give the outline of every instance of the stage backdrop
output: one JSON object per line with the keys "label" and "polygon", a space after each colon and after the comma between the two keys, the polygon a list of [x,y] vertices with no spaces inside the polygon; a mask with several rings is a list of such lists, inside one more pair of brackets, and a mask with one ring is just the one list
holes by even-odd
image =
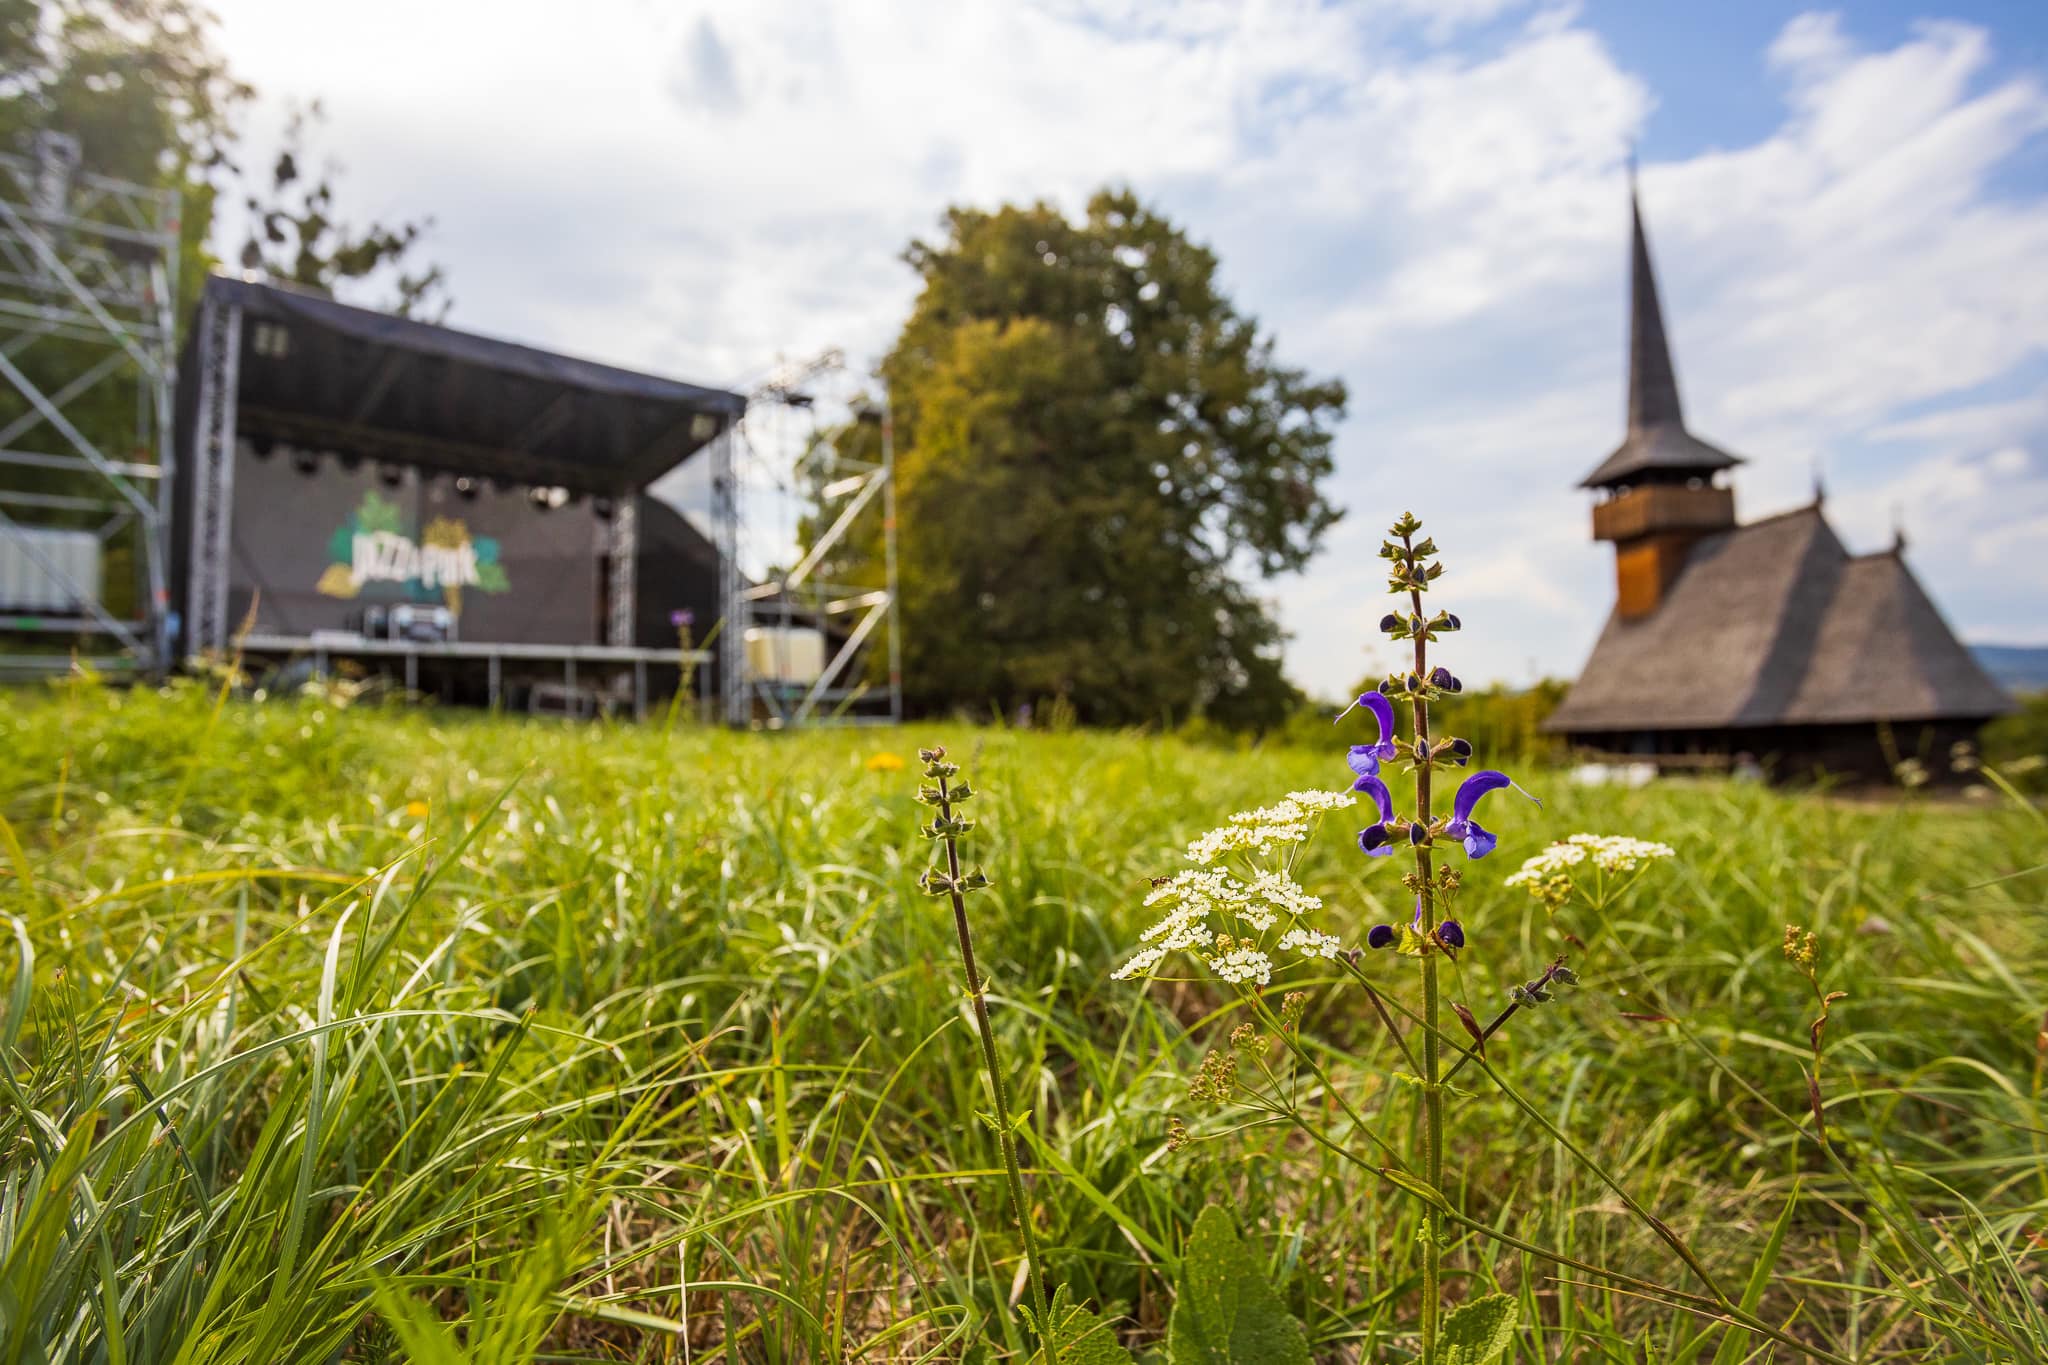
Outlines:
{"label": "stage backdrop", "polygon": [[365,606],[406,602],[454,608],[463,640],[560,644],[602,643],[601,564],[604,527],[587,500],[552,509],[536,508],[523,488],[499,492],[484,486],[466,497],[446,475],[423,481],[408,468],[392,483],[367,461],[351,469],[333,456],[321,456],[312,474],[300,471],[301,454],[281,445],[259,457],[245,441],[237,451],[231,529],[230,622],[238,626],[256,598],[258,632],[303,635],[322,629],[358,630]]}

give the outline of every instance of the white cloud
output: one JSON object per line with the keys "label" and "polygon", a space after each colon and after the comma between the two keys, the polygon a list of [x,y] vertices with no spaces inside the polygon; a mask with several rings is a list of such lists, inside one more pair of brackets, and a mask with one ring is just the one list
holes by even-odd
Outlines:
{"label": "white cloud", "polygon": [[[1620,437],[1625,222],[1622,159],[1655,109],[1654,80],[1624,68],[1577,11],[1492,0],[1337,7],[1301,0],[1159,6],[1131,0],[911,0],[885,8],[802,0],[744,5],[353,2],[347,9],[219,0],[230,58],[266,92],[326,98],[350,208],[384,217],[433,212],[464,325],[690,378],[725,383],[833,344],[866,361],[884,349],[915,288],[896,254],[951,202],[1046,198],[1072,209],[1098,184],[1128,180],[1219,250],[1232,293],[1277,333],[1284,359],[1347,379],[1355,396],[1333,492],[1353,510],[1308,578],[1279,585],[1301,679],[1333,694],[1364,669],[1378,608],[1377,528],[1405,505],[1433,522],[1470,608],[1457,662],[1467,679],[1575,670],[1608,605],[1612,570],[1573,485]],[[1780,126],[1754,143],[1644,167],[1641,184],[1690,418],[1701,432],[1754,458],[1738,484],[1748,512],[1804,499],[1818,459],[1845,535],[1868,548],[1889,536],[1891,502],[1906,500],[1915,561],[1954,620],[2036,632],[2048,614],[2039,574],[1987,575],[1982,557],[2047,562],[2048,387],[2038,382],[2048,336],[2048,196],[1992,190],[1993,176],[2048,137],[2048,97],[2035,77],[1990,77],[1994,37],[1961,24],[1927,23],[1889,50],[1862,51],[1835,17],[1805,15],[1754,58],[1785,90]]]}

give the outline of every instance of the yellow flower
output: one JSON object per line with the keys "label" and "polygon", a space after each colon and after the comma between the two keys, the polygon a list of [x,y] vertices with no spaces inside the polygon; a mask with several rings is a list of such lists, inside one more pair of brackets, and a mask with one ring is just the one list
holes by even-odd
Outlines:
{"label": "yellow flower", "polygon": [[894,752],[883,751],[873,755],[864,763],[867,770],[873,772],[890,772],[901,771],[905,766],[904,760]]}
{"label": "yellow flower", "polygon": [[405,814],[411,818],[423,818],[427,816],[430,808],[427,802],[415,799],[408,802],[405,807]]}

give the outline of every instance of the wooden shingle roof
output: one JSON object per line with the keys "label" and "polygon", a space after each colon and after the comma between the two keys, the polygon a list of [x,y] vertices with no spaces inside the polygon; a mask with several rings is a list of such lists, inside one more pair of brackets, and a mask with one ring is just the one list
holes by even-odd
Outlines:
{"label": "wooden shingle roof", "polygon": [[1661,605],[1645,618],[1611,616],[1581,677],[1543,727],[1552,732],[1675,730],[1948,719],[1981,720],[2011,710],[2012,702],[1960,643],[1897,552],[1851,557],[1815,504],[1712,536],[1696,543]]}

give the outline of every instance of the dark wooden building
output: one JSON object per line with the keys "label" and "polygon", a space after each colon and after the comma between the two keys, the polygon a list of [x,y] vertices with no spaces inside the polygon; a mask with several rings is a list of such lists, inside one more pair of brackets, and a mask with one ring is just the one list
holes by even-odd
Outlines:
{"label": "dark wooden building", "polygon": [[1778,776],[1821,771],[1881,777],[1906,757],[1945,770],[1950,746],[2013,705],[1956,637],[1905,562],[1903,538],[1882,552],[1855,556],[1845,548],[1824,517],[1822,500],[1747,524],[1738,523],[1729,471],[1743,461],[1686,429],[1640,211],[1632,196],[1632,293],[1626,436],[1580,485],[1597,493],[1592,535],[1616,546],[1616,605],[1582,674],[1544,727],[1584,750],[1651,760],[1667,766],[1718,765],[1746,754]]}

